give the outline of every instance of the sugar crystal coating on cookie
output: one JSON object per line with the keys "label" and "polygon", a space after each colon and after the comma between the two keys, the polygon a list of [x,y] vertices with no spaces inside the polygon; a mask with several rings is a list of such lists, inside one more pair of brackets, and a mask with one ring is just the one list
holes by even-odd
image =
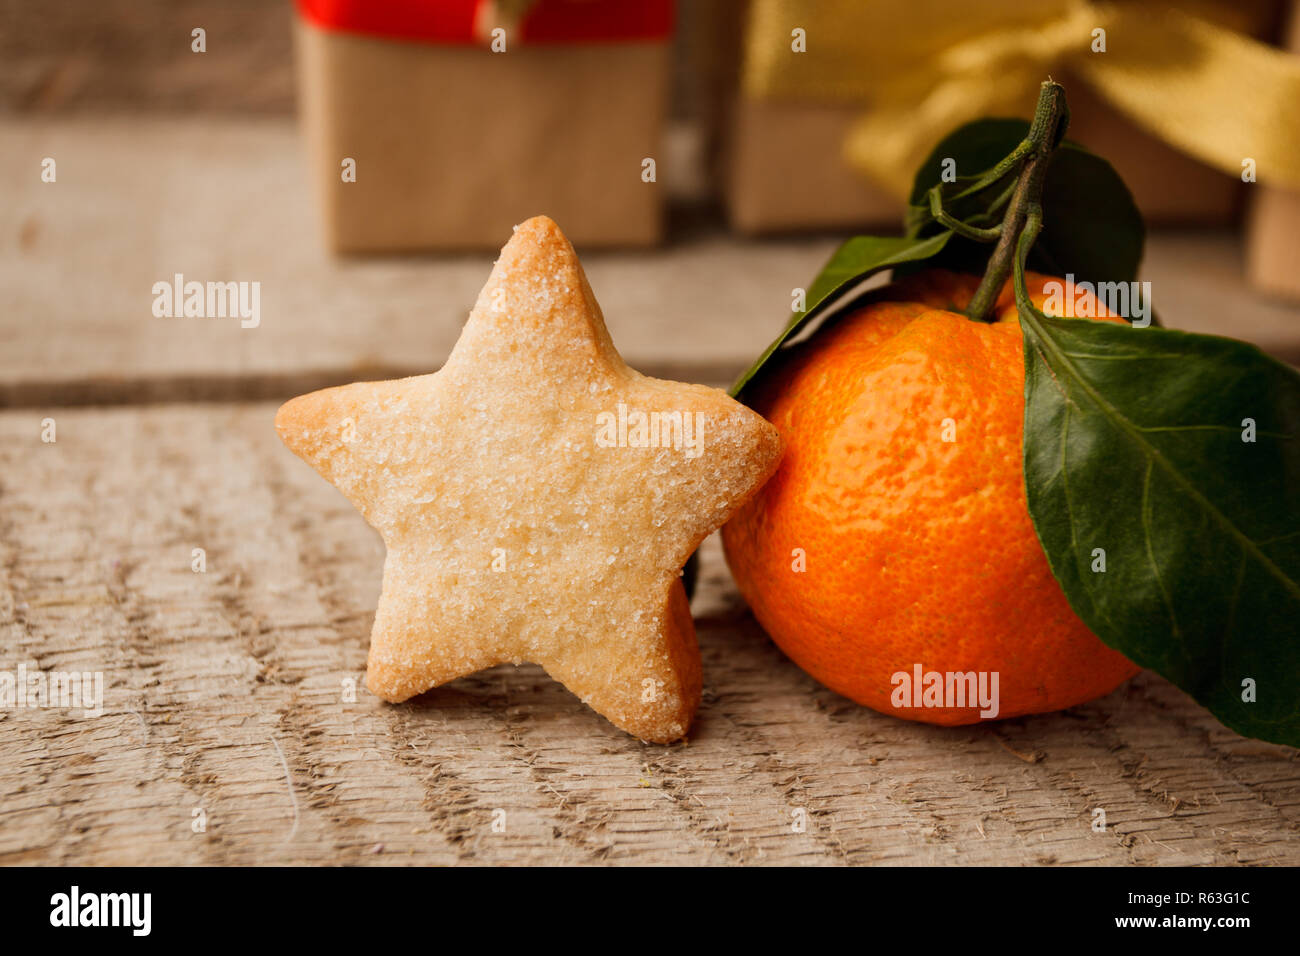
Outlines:
{"label": "sugar crystal coating on cookie", "polygon": [[716,389],[648,378],[627,367],[616,352],[574,250],[553,222],[540,216],[517,227],[490,276],[447,363],[435,374],[327,389],[293,399],[279,410],[275,425],[286,444],[343,492],[382,537],[387,547],[383,584],[371,638],[367,684],[376,695],[395,703],[461,676],[504,662],[534,661],[611,722],[645,740],[666,742],[685,735],[701,696],[700,660],[680,572],[689,554],[772,474],[780,454],[780,439],[771,424]]}

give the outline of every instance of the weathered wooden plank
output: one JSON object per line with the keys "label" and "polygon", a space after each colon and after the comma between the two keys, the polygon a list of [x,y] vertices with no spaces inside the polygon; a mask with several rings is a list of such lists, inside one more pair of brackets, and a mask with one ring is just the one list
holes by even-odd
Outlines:
{"label": "weathered wooden plank", "polygon": [[[327,256],[318,238],[298,139],[288,121],[115,119],[111,120],[0,122],[0,174],[7,185],[0,197],[0,405],[31,406],[205,399],[269,399],[365,377],[392,377],[436,369],[449,351],[490,267],[493,255],[339,261]],[[713,221],[678,218],[670,245],[658,251],[584,253],[584,261],[618,347],[634,367],[668,377],[727,380],[752,360],[788,314],[792,289],[807,284],[835,245],[834,237],[749,241],[727,237]],[[1300,310],[1253,295],[1243,287],[1239,241],[1228,235],[1155,235],[1146,272],[1164,321],[1173,326],[1245,337],[1292,361],[1300,361]],[[239,318],[161,318],[153,316],[153,285],[179,274],[188,280],[260,282],[260,325],[242,329]],[[57,183],[40,181],[44,157],[57,160]],[[672,188],[673,162],[662,164],[664,188]]]}
{"label": "weathered wooden plank", "polygon": [[[294,106],[294,81],[291,51],[292,4],[247,0],[101,0],[93,3],[30,3],[23,0],[0,0],[0,60],[7,67],[0,74],[0,113],[147,110],[288,113]],[[207,53],[194,53],[192,31],[197,27],[206,30]]]}
{"label": "weathered wooden plank", "polygon": [[[495,255],[336,261],[321,248],[297,137],[288,121],[202,120],[0,123],[0,175],[10,184],[0,199],[0,400],[10,405],[208,398],[243,399],[284,395],[323,384],[428,371],[439,366],[454,343]],[[832,240],[735,243],[712,227],[679,221],[676,242],[661,251],[595,252],[583,258],[614,337],[627,360],[647,372],[702,378],[729,378],[756,354],[789,312],[792,288],[808,281],[833,247]],[[171,282],[178,272],[188,280],[260,282],[260,320],[256,328],[242,328],[240,318],[157,318],[152,311],[154,282]],[[40,182],[41,161],[56,159],[58,182]]]}
{"label": "weathered wooden plank", "polygon": [[[0,862],[159,863],[414,862],[980,863],[1159,864],[1300,863],[1300,753],[1234,736],[1164,680],[1146,673],[1107,698],[1063,713],[956,730],[910,724],[859,707],[812,682],[764,638],[731,586],[715,540],[705,547],[701,588],[694,604],[705,667],[705,702],[688,745],[648,747],[618,732],[533,666],[496,668],[396,707],[359,690],[355,704],[343,700],[343,681],[362,677],[383,546],[342,497],[282,448],[271,428],[273,405],[154,406],[135,410],[24,409],[0,414],[0,667],[104,671],[105,714],[48,709],[0,710]],[[56,419],[57,443],[41,443],[41,419]],[[191,571],[192,548],[206,549],[207,572]],[[1091,829],[1095,807],[1106,809],[1107,831]],[[192,832],[196,809],[207,813],[207,832]],[[495,810],[505,810],[505,832],[492,830]],[[807,832],[794,832],[798,809],[807,813]]]}

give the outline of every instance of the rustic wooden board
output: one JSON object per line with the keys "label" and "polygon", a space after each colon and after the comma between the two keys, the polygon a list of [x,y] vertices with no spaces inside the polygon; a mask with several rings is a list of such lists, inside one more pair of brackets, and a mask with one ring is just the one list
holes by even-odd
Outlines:
{"label": "rustic wooden board", "polygon": [[[0,403],[6,406],[278,397],[365,377],[392,377],[435,369],[446,357],[495,256],[489,253],[448,258],[331,259],[321,248],[297,135],[286,119],[115,119],[0,121],[0,182]],[[758,353],[789,313],[792,289],[808,283],[837,243],[832,237],[746,241],[729,238],[716,224],[684,221],[679,214],[670,246],[654,251],[584,253],[584,261],[618,347],[634,367],[669,378],[729,380]],[[1300,361],[1300,309],[1246,291],[1237,237],[1214,234],[1153,236],[1146,270],[1158,308],[1168,325],[1244,337],[1291,361]],[[242,330],[237,319],[157,318],[152,314],[153,284],[178,274],[201,282],[237,280],[261,282],[261,325]],[[41,160],[48,155],[57,162],[57,183],[40,182]],[[674,169],[682,163],[664,163],[664,188],[673,189]]]}
{"label": "rustic wooden board", "polygon": [[[367,636],[380,579],[382,544],[340,495],[282,448],[271,427],[272,404],[74,410],[31,408],[0,413],[0,667],[104,671],[106,712],[97,718],[59,710],[0,710],[0,863],[710,863],[1219,864],[1300,863],[1300,752],[1238,738],[1158,676],[1144,674],[1105,699],[1062,713],[960,729],[931,728],[873,713],[821,688],[782,656],[757,628],[732,589],[715,540],[704,549],[702,586],[694,604],[705,667],[705,701],[689,744],[649,747],[615,730],[533,666],[498,668],[393,707],[359,690],[355,704],[343,701],[343,682],[363,675]],[[42,418],[56,419],[57,443],[41,443]],[[207,572],[191,571],[191,549],[206,549]],[[1106,810],[1107,831],[1091,829],[1096,807]],[[206,833],[191,829],[196,808],[206,813]],[[492,829],[495,810],[505,810],[505,832]],[[807,812],[807,831],[793,831],[799,809]]]}
{"label": "rustic wooden board", "polygon": [[[9,185],[0,196],[0,372],[0,403],[11,405],[288,395],[311,386],[429,371],[444,361],[495,259],[495,252],[447,258],[332,259],[322,248],[295,129],[288,121],[206,120],[128,120],[0,123],[0,177]],[[716,228],[678,222],[677,241],[662,250],[583,254],[585,265],[620,351],[644,372],[698,379],[731,377],[758,353],[789,313],[792,287],[807,283],[834,247],[832,239],[737,244]],[[261,324],[245,330],[236,319],[156,318],[152,285],[178,274],[201,282],[236,280],[261,282]],[[58,182],[40,182],[41,161],[56,159]]]}
{"label": "rustic wooden board", "polygon": [[[261,0],[103,0],[57,3],[32,3],[27,0],[0,0],[0,99],[0,112],[84,112],[110,110],[150,110],[287,113],[293,108],[294,90],[291,44],[292,3]],[[192,51],[192,30],[202,27],[207,33],[207,53]]]}

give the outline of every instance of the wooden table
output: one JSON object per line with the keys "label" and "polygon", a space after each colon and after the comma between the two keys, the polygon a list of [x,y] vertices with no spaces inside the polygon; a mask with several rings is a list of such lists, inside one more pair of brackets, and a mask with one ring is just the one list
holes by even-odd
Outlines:
{"label": "wooden table", "polygon": [[[0,863],[710,863],[1217,864],[1300,863],[1300,754],[1236,736],[1163,679],[1146,672],[1108,697],[1066,712],[953,730],[908,723],[861,708],[814,683],[770,644],[736,595],[715,539],[705,545],[695,612],[705,671],[705,701],[688,744],[650,747],[616,730],[534,666],[497,668],[393,707],[360,687],[384,550],[377,537],[342,497],[282,447],[270,426],[277,400],[312,386],[435,369],[446,354],[493,257],[333,262],[320,251],[292,127],[286,122],[141,120],[0,123],[0,514],[0,669],[103,671],[105,713],[23,708],[0,710]],[[650,373],[721,384],[764,343],[835,242],[829,238],[740,243],[710,224],[684,225],[666,250],[585,257],[616,342],[632,364]],[[1291,361],[1300,360],[1300,313],[1243,291],[1235,239],[1213,234],[1155,236],[1145,270],[1166,324],[1247,337]],[[178,272],[197,279],[261,281],[262,325],[242,330],[236,320],[154,318],[151,285]],[[57,157],[58,183],[39,182],[41,157]],[[206,571],[192,571],[194,548],[205,550]],[[41,441],[52,418],[58,441]]]}

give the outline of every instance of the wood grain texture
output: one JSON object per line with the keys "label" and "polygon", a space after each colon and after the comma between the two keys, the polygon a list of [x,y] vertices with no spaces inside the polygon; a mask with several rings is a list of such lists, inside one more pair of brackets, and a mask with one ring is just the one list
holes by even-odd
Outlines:
{"label": "wood grain texture", "polygon": [[[0,1],[0,103],[0,113],[82,113],[136,110],[287,114],[295,104],[291,48],[292,4],[283,0],[67,0],[61,2]],[[192,30],[206,30],[207,53],[192,51]]]}
{"label": "wood grain texture", "polygon": [[[446,358],[496,256],[491,254],[441,258],[332,259],[323,249],[296,132],[287,121],[209,120],[0,123],[0,183],[0,315],[0,404],[38,404],[274,397],[367,377],[393,377],[432,370]],[[790,309],[792,287],[808,282],[834,247],[832,239],[736,244],[714,226],[699,228],[679,222],[674,243],[663,250],[580,254],[624,357],[645,372],[701,379],[734,376],[776,330]],[[178,274],[197,281],[260,281],[261,323],[256,329],[241,329],[239,319],[166,319],[153,316],[153,284]],[[56,159],[58,182],[40,182],[41,161]]]}
{"label": "wood grain texture", "polygon": [[[1300,753],[1235,736],[1163,679],[1145,673],[1105,699],[1061,713],[954,730],[908,723],[858,707],[811,681],[764,638],[734,591],[714,539],[706,545],[695,612],[704,662],[705,701],[688,745],[647,746],[617,731],[534,666],[497,668],[393,707],[358,689],[356,703],[343,701],[343,682],[363,675],[368,633],[380,579],[382,544],[342,497],[282,447],[271,429],[273,405],[161,405],[143,409],[21,409],[0,413],[0,667],[104,671],[106,713],[96,718],[56,709],[0,710],[0,863],[635,863],[1300,864]],[[57,443],[41,443],[41,419],[56,419]],[[191,572],[191,549],[206,549],[207,573]],[[191,832],[196,807],[207,813],[207,832]],[[1090,828],[1096,807],[1106,810],[1107,831]],[[807,812],[807,832],[792,830],[799,808]],[[505,832],[492,830],[496,809],[505,810]]]}
{"label": "wood grain texture", "polygon": [[[270,399],[364,378],[396,377],[432,370],[445,359],[495,257],[333,259],[322,248],[297,135],[287,120],[113,120],[0,122],[0,290],[0,407],[137,402]],[[751,241],[729,238],[717,224],[679,219],[668,247],[648,252],[580,252],[616,343],[630,364],[650,374],[692,380],[731,380],[770,339],[789,312],[792,288],[806,286],[838,242],[832,237]],[[1300,361],[1300,310],[1251,294],[1244,285],[1239,239],[1224,233],[1152,236],[1144,272],[1163,320],[1173,327],[1228,334],[1253,341],[1286,360]],[[152,314],[153,284],[178,274],[199,282],[236,280],[261,282],[261,325],[248,330],[232,318],[159,319]],[[41,160],[56,158],[58,182],[40,182]]]}

